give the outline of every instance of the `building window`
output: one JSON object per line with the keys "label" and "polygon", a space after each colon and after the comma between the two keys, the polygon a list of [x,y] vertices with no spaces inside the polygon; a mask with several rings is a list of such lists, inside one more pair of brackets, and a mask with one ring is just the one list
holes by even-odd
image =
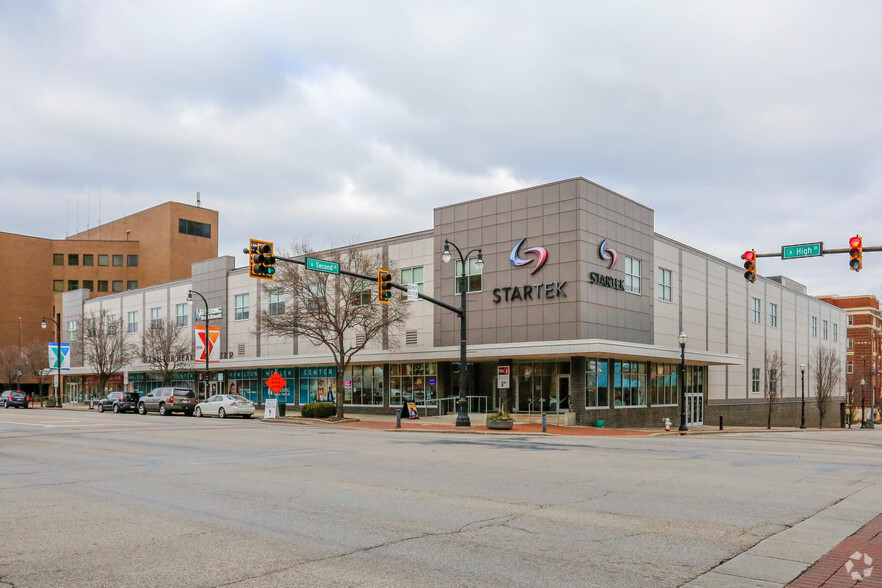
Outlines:
{"label": "building window", "polygon": [[586,363],[586,408],[609,408],[609,389],[608,362],[605,360],[597,360],[589,359]]}
{"label": "building window", "polygon": [[779,379],[777,373],[777,369],[773,368],[769,368],[769,381],[768,383],[769,393],[772,394],[776,393]]}
{"label": "building window", "polygon": [[138,330],[138,311],[128,311],[128,320],[127,331],[130,333],[136,333]]}
{"label": "building window", "polygon": [[625,279],[624,283],[625,291],[637,294],[641,294],[640,276],[641,278],[641,261],[625,256]]}
{"label": "building window", "polygon": [[437,398],[436,384],[437,380],[437,364],[433,362],[419,362],[407,364],[390,364],[390,396],[389,401],[390,405],[402,405],[402,400],[415,402],[422,405],[428,400]]}
{"label": "building window", "polygon": [[626,362],[614,360],[614,395],[613,400],[616,407],[643,406],[647,403],[645,393],[646,387],[646,362]]}
{"label": "building window", "polygon": [[68,254],[68,265],[71,266],[78,266],[79,264],[79,254]]}
{"label": "building window", "polygon": [[833,330],[833,341],[836,342],[838,341],[838,324],[834,322],[832,326]]}
{"label": "building window", "polygon": [[98,292],[108,292],[108,281],[104,280],[99,280],[98,283]]}
{"label": "building window", "polygon": [[83,284],[82,288],[87,289],[91,292],[94,288],[94,284],[93,280],[83,280]]}
{"label": "building window", "polygon": [[672,301],[672,271],[662,268],[658,268],[658,299],[662,301]]}
{"label": "building window", "polygon": [[822,324],[822,338],[825,340],[829,339],[828,338],[828,321],[823,319]]}
{"label": "building window", "polygon": [[752,322],[758,324],[760,323],[761,319],[761,301],[757,298],[752,298]]}
{"label": "building window", "polygon": [[313,311],[319,310],[321,306],[325,301],[325,288],[323,283],[313,283],[308,285],[310,295],[307,301],[307,309]]}
{"label": "building window", "polygon": [[353,290],[351,294],[351,302],[353,306],[371,305],[373,289],[370,282],[360,281],[360,283],[353,284]]}
{"label": "building window", "polygon": [[115,292],[122,292],[123,290],[123,284],[122,280],[116,280],[112,281],[112,291]]}
{"label": "building window", "polygon": [[116,267],[122,267],[123,265],[123,255],[119,254],[116,254],[112,255],[112,265]]}
{"label": "building window", "polygon": [[344,403],[362,405],[383,405],[383,367],[382,364],[370,365],[352,366],[345,371],[345,380],[352,384],[344,387]]}
{"label": "building window", "polygon": [[189,235],[207,238],[211,238],[211,225],[209,224],[183,219],[179,219],[179,233]]}
{"label": "building window", "polygon": [[137,267],[138,265],[138,255],[127,255],[127,258],[126,263],[128,267]]}
{"label": "building window", "polygon": [[68,321],[68,340],[71,342],[77,340],[78,330],[78,325],[77,321]]}
{"label": "building window", "polygon": [[108,314],[106,322],[107,326],[107,333],[112,336],[112,335],[116,335],[118,326],[117,318],[115,314]]}
{"label": "building window", "polygon": [[846,369],[846,373],[849,374],[853,374],[853,362],[851,361],[847,361]]}
{"label": "building window", "polygon": [[848,326],[853,326],[854,322],[854,317],[852,316],[848,316],[847,318],[847,322]]}
{"label": "building window", "polygon": [[778,306],[774,303],[770,303],[770,310],[769,315],[770,327],[777,327],[777,312]]}
{"label": "building window", "polygon": [[[417,267],[406,268],[401,270],[401,284],[416,284],[418,288],[418,293],[424,293],[424,269],[422,265]],[[407,293],[402,291],[401,296],[402,300],[407,298]]]}
{"label": "building window", "polygon": [[285,310],[285,293],[281,287],[270,292],[269,303],[269,312],[270,316],[279,316],[284,314]]}
{"label": "building window", "polygon": [[105,254],[99,254],[98,257],[98,266],[108,266],[109,264],[109,255]]}
{"label": "building window", "polygon": [[180,327],[184,327],[188,325],[189,307],[188,303],[183,303],[179,304],[176,304],[176,325]]}
{"label": "building window", "polygon": [[678,377],[679,366],[676,364],[652,364],[650,384],[650,401],[653,406],[670,405],[677,405],[679,401],[678,388]]}
{"label": "building window", "polygon": [[68,280],[68,291],[78,290],[79,286],[79,281],[77,280]]}
{"label": "building window", "polygon": [[760,379],[760,368],[753,368],[751,378],[751,389],[752,393],[759,393],[761,384]]}
{"label": "building window", "polygon": [[53,254],[53,265],[58,266],[63,266],[64,264],[64,254],[56,253],[57,254]]}
{"label": "building window", "polygon": [[235,302],[235,320],[245,320],[249,319],[250,310],[249,301],[249,294],[240,294],[235,296],[234,300]]}
{"label": "building window", "polygon": [[[466,275],[465,279],[467,286],[466,293],[479,292],[482,290],[482,272],[483,264],[478,265],[476,258],[470,258],[466,260]],[[458,294],[462,292],[463,286],[463,280],[462,276],[463,265],[461,260],[455,261],[455,273],[456,277],[455,286],[455,293]]]}
{"label": "building window", "polygon": [[853,349],[853,339],[851,338],[847,338],[847,349]]}
{"label": "building window", "polygon": [[63,292],[64,290],[64,281],[62,280],[53,280],[53,291],[56,292]]}
{"label": "building window", "polygon": [[818,332],[817,317],[813,316],[811,318],[811,337],[817,338],[816,337],[818,336]]}
{"label": "building window", "polygon": [[154,330],[162,327],[161,307],[155,307],[150,309],[151,319],[150,327]]}
{"label": "building window", "polygon": [[83,254],[83,266],[94,266],[94,255],[92,254]]}
{"label": "building window", "polygon": [[138,281],[136,280],[130,280],[126,282],[126,289],[129,290],[133,290],[138,288]]}

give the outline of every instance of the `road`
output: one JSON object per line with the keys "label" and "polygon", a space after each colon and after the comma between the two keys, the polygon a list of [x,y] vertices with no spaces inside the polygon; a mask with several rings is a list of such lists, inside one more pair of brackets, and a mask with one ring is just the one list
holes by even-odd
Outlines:
{"label": "road", "polygon": [[0,586],[312,586],[679,586],[773,535],[857,492],[877,492],[882,474],[882,430],[645,437],[493,437],[478,435],[368,431],[329,426],[270,424],[256,420],[204,419],[76,411],[0,410]]}

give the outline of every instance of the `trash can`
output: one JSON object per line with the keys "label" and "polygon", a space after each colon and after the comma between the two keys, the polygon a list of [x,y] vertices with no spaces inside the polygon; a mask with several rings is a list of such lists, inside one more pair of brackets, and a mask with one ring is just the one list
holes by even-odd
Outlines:
{"label": "trash can", "polygon": [[601,419],[597,419],[595,422],[596,427],[600,428],[604,427],[605,421]]}
{"label": "trash can", "polygon": [[282,417],[286,416],[286,402],[279,401],[277,404],[278,408],[278,417]]}

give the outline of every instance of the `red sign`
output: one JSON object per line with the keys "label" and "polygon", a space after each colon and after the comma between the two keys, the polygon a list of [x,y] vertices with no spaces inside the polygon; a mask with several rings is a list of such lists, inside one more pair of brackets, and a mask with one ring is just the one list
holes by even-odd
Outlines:
{"label": "red sign", "polygon": [[279,391],[284,388],[287,382],[278,372],[274,372],[265,382],[268,387],[275,393],[278,394]]}

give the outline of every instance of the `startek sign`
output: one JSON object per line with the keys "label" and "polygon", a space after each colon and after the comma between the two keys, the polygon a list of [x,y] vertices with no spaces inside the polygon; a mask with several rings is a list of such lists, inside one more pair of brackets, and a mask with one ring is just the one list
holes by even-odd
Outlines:
{"label": "startek sign", "polygon": [[[537,301],[562,297],[566,297],[565,288],[567,282],[546,282],[540,283],[496,288],[492,291],[493,302],[497,304],[504,301],[511,302],[519,300],[528,301]],[[529,275],[533,275],[541,269],[548,259],[548,253],[546,249],[540,246],[524,249],[522,254],[535,254],[535,258],[522,259],[520,249],[526,238],[521,238],[511,250],[510,259],[512,266],[519,268],[535,263]]]}

